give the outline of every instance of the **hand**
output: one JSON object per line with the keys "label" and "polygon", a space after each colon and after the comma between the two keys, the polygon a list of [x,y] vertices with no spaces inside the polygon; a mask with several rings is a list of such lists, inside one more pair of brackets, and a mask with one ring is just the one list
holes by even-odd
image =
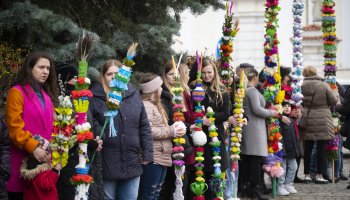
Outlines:
{"label": "hand", "polygon": [[210,126],[211,125],[211,121],[206,117],[204,117],[203,120],[203,125]]}
{"label": "hand", "polygon": [[284,116],[282,116],[281,121],[286,124],[288,125],[292,122],[291,121],[288,117]]}
{"label": "hand", "polygon": [[190,130],[191,132],[196,131],[194,130],[199,128],[199,127],[195,125],[197,124],[194,124],[190,126]]}
{"label": "hand", "polygon": [[175,137],[180,137],[184,135],[185,133],[186,135],[186,129],[184,129],[181,127],[174,127],[175,133]]}
{"label": "hand", "polygon": [[95,140],[98,144],[98,146],[96,150],[97,152],[98,150],[98,152],[102,150],[103,140],[101,140],[99,136],[96,136]]}
{"label": "hand", "polygon": [[54,167],[57,171],[60,171],[62,169],[62,165],[63,164],[59,163]]}
{"label": "hand", "polygon": [[279,114],[279,112],[275,110],[271,110],[273,114],[274,117],[277,117]]}
{"label": "hand", "polygon": [[237,120],[234,116],[230,116],[228,120],[228,122],[232,125],[236,126],[238,124]]}
{"label": "hand", "polygon": [[50,157],[47,153],[46,151],[39,147],[35,147],[37,148],[33,151],[33,155],[36,160],[41,163],[49,163],[50,161]]}
{"label": "hand", "polygon": [[142,164],[145,165],[149,164],[151,161],[143,161]]}

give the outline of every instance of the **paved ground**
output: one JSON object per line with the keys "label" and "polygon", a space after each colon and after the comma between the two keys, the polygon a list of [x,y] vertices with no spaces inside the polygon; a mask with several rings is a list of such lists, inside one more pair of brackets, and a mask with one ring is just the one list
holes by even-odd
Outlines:
{"label": "paved ground", "polygon": [[[350,181],[341,181],[334,184],[313,184],[315,183],[303,184],[304,183],[295,184],[295,188],[299,192],[296,194],[283,197],[278,196],[273,199],[280,200],[350,200],[350,189],[346,189],[346,188]],[[350,166],[350,159],[348,155],[347,158],[344,158],[344,166],[343,170],[345,175],[349,176]],[[303,178],[303,161],[301,161],[301,168],[298,174],[300,178]],[[349,150],[342,151],[346,154],[349,154]],[[272,199],[272,195],[269,195],[269,198]],[[246,198],[241,198],[241,200],[246,200]]]}

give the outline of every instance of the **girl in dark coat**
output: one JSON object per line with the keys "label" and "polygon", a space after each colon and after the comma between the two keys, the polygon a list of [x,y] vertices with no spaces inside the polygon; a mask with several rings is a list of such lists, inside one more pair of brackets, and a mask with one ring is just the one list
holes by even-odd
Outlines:
{"label": "girl in dark coat", "polygon": [[[128,84],[128,89],[124,93],[120,108],[118,113],[114,118],[114,125],[117,132],[117,137],[111,137],[108,132],[108,127],[105,131],[103,140],[104,140],[102,151],[103,178],[104,186],[104,200],[113,200],[117,198],[119,200],[136,200],[138,193],[140,177],[142,173],[142,164],[146,164],[153,161],[153,148],[151,130],[145,109],[139,94],[131,84]],[[101,83],[96,83],[92,89],[93,97],[90,102],[90,106],[93,119],[102,127],[105,121],[104,113],[107,109],[106,104],[106,98],[107,94],[110,90],[109,83],[122,65],[118,60],[108,60],[103,66],[101,70]]]}
{"label": "girl in dark coat", "polygon": [[[280,131],[282,135],[283,140],[283,144],[284,156],[282,166],[284,169],[284,173],[278,180],[278,186],[277,195],[287,195],[291,193],[297,193],[293,186],[293,182],[297,168],[297,163],[296,158],[300,156],[300,148],[295,128],[294,123],[285,123],[280,119]],[[282,102],[283,110],[283,115],[290,118],[291,108],[291,104],[287,101]]]}

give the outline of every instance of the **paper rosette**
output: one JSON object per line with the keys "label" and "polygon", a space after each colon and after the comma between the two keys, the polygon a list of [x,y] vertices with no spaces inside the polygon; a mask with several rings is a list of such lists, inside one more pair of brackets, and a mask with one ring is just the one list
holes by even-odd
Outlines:
{"label": "paper rosette", "polygon": [[[279,0],[266,0],[265,6],[266,6],[265,12],[266,24],[265,26],[266,30],[264,47],[265,59],[264,75],[266,79],[264,97],[268,104],[268,108],[276,110],[281,112],[282,108],[281,104],[284,99],[284,93],[281,89],[281,77],[280,72],[279,57],[278,46],[279,42],[277,36],[278,19],[277,17],[280,10],[279,4]],[[267,174],[274,178],[277,177],[277,178],[283,174],[283,168],[281,167],[281,163],[283,155],[281,139],[282,139],[280,132],[279,121],[277,118],[273,117],[268,120],[268,156],[265,163],[263,168]]]}

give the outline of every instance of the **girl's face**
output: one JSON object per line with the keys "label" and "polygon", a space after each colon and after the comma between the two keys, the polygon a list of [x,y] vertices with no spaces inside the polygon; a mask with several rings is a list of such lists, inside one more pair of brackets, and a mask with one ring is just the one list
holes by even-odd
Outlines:
{"label": "girl's face", "polygon": [[174,69],[171,69],[167,74],[166,72],[166,76],[167,82],[168,82],[170,86],[174,86],[175,82],[175,73]]}
{"label": "girl's face", "polygon": [[34,79],[38,82],[42,84],[46,81],[49,75],[50,69],[50,61],[48,59],[44,58],[40,58],[33,67],[32,71],[32,75]]}
{"label": "girl's face", "polygon": [[202,79],[203,81],[208,83],[212,83],[213,80],[215,75],[214,69],[212,65],[210,65],[212,64],[208,65],[202,68]]}
{"label": "girl's face", "polygon": [[290,115],[291,113],[291,106],[288,104],[287,104],[283,106],[283,113],[287,115]]}
{"label": "girl's face", "polygon": [[106,73],[105,72],[104,78],[107,84],[108,83],[109,85],[110,81],[112,81],[114,78],[116,73],[118,73],[119,69],[117,66],[114,65],[110,67],[109,68]]}

